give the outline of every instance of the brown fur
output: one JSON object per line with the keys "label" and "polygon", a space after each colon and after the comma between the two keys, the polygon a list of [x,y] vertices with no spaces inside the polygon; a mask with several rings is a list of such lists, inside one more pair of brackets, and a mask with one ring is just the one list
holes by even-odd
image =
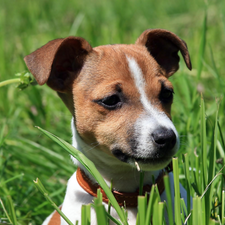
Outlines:
{"label": "brown fur", "polygon": [[[122,147],[124,152],[131,153],[128,141],[130,136],[133,131],[133,124],[142,112],[142,105],[140,101],[140,97],[130,73],[126,60],[126,56],[134,58],[142,70],[146,84],[146,93],[152,105],[160,111],[165,112],[168,117],[171,118],[170,114],[172,102],[165,104],[160,101],[159,96],[162,82],[168,87],[172,88],[172,84],[166,79],[170,76],[178,69],[179,58],[177,52],[180,50],[189,69],[191,69],[191,64],[186,44],[181,39],[171,32],[159,29],[145,31],[137,40],[135,45],[116,45],[100,46],[93,49],[86,40],[82,38],[72,37],[54,40],[29,55],[25,57],[25,62],[39,84],[47,83],[52,88],[56,90],[70,111],[75,117],[76,129],[84,141],[88,144],[98,143],[101,149],[109,154],[113,145],[118,144]],[[97,100],[106,97],[115,93],[119,89],[123,94],[124,102],[122,107],[118,110],[109,110],[96,103]]]}

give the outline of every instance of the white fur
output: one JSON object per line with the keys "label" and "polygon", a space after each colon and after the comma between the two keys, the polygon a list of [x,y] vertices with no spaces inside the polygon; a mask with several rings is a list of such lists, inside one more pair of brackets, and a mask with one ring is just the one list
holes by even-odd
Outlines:
{"label": "white fur", "polygon": [[54,210],[45,220],[42,224],[43,225],[48,225],[52,217],[55,212]]}
{"label": "white fur", "polygon": [[[93,201],[93,197],[87,193],[81,188],[76,179],[76,171],[69,180],[68,183],[65,198],[62,207],[62,212],[75,224],[75,220],[81,221],[81,206],[85,204],[92,203]],[[78,134],[76,130],[72,119],[73,142],[73,146],[77,148],[83,146],[84,144]],[[137,208],[131,208],[127,207],[128,215],[128,219],[129,225],[136,225],[136,220]],[[173,207],[174,209],[174,188],[173,175],[172,171],[169,175],[171,193],[172,199]],[[135,176],[135,172],[133,175],[133,180],[128,180],[128,182],[124,179],[120,179],[118,182],[123,183],[124,187],[133,186],[133,183],[136,183]],[[181,184],[180,187],[180,192],[182,199],[183,197],[187,205],[187,196],[186,191]],[[91,225],[96,225],[96,218],[95,213],[93,209],[91,209]],[[145,172],[145,177],[151,182],[152,177],[153,173],[149,172]],[[167,201],[165,190],[161,196],[161,201]],[[115,218],[119,219],[116,212],[112,207],[111,214]],[[67,223],[61,218],[61,225],[66,225]],[[124,191],[122,185],[120,191]],[[103,203],[106,207],[107,209],[107,204]],[[159,170],[155,172],[160,172]]]}
{"label": "white fur", "polygon": [[[135,192],[139,186],[139,179],[140,175],[139,171],[129,164],[120,161],[113,156],[107,154],[100,150],[97,143],[93,143],[93,146],[88,145],[82,140],[75,127],[73,118],[71,123],[73,135],[73,146],[86,155],[95,165],[107,183],[108,185],[113,180],[114,189],[124,192]],[[161,112],[154,108],[148,99],[144,89],[146,85],[142,71],[134,59],[127,57],[127,61],[133,78],[140,95],[140,100],[143,106],[143,112],[139,117],[135,123],[135,132],[137,136],[138,142],[139,156],[142,157],[151,154],[152,145],[147,139],[147,135],[152,132],[158,127],[161,126],[172,129],[176,135],[177,139],[175,150],[179,147],[179,139],[175,127],[165,113]],[[84,204],[92,203],[93,197],[84,191],[77,182],[76,177],[76,171],[69,180],[64,201],[62,205],[62,212],[75,224],[76,220],[81,220],[81,206]],[[145,171],[144,184],[151,184],[153,175],[156,179],[162,170],[157,170],[155,171]],[[136,220],[137,208],[127,208],[129,225],[136,225]],[[169,173],[171,192],[173,204],[175,203],[173,198],[174,194],[173,173]],[[186,190],[180,185],[181,196],[187,202]],[[92,225],[96,224],[96,218],[93,208],[91,214],[91,223]],[[76,165],[80,167],[87,173],[85,169],[76,159],[72,158]],[[162,201],[166,200],[165,190],[160,197]],[[112,216],[118,219],[116,212],[112,208]],[[62,218],[61,225],[66,225],[66,222]],[[49,224],[46,222],[50,218],[47,218],[43,225]],[[150,148],[150,152],[146,153]]]}
{"label": "white fur", "polygon": [[128,64],[130,71],[131,74],[135,82],[136,87],[140,95],[140,100],[143,106],[144,110],[136,122],[135,127],[135,131],[137,138],[138,136],[137,142],[138,140],[138,149],[140,149],[138,153],[138,157],[143,158],[152,156],[151,155],[151,150],[153,150],[153,144],[149,139],[149,134],[153,133],[153,131],[159,127],[164,127],[168,129],[172,129],[176,136],[176,143],[174,147],[174,154],[175,154],[179,146],[179,139],[177,131],[172,122],[167,116],[164,112],[159,112],[151,103],[148,99],[145,91],[146,89],[146,83],[141,69],[138,64],[135,60],[134,58],[127,57]]}
{"label": "white fur", "polygon": [[[93,147],[88,145],[83,141],[78,133],[74,124],[74,120],[73,117],[71,123],[71,127],[73,134],[73,146],[84,154],[94,163],[96,167],[103,177],[108,185],[109,187],[112,179],[116,190],[127,192],[134,192],[139,186],[139,178],[140,172],[134,167],[127,163],[122,162],[117,159],[113,156],[111,156],[103,152],[99,149],[97,144]],[[145,173],[144,183],[148,183],[152,178],[152,176],[156,177],[160,174],[161,170],[156,171],[150,171]],[[73,160],[76,165],[84,170],[89,175],[91,179],[95,182],[95,181],[85,168],[84,168],[82,164],[72,157]],[[98,156],[101,155],[101,157]]]}
{"label": "white fur", "polygon": [[[82,205],[92,203],[93,201],[93,197],[84,191],[77,182],[76,177],[76,171],[69,180],[65,198],[63,204],[62,211],[69,219],[71,221],[75,224],[75,221],[81,221],[81,209]],[[128,221],[129,225],[135,225],[136,223],[137,208],[129,208],[128,206],[127,210],[128,214]],[[173,174],[172,171],[169,175],[170,185],[172,200],[172,205],[174,211],[174,189]],[[187,196],[186,191],[180,183],[180,197],[184,199],[186,206],[187,204]],[[91,209],[91,225],[97,225],[96,221],[96,217],[95,213],[93,209]],[[112,207],[111,210],[111,214],[114,218],[119,219],[119,218],[116,212]],[[164,191],[161,196],[161,201],[167,201],[166,195],[165,191]],[[61,221],[61,225],[67,225],[67,224],[62,218]],[[107,204],[103,203],[105,206],[107,210]],[[48,223],[44,223],[44,225],[47,224]]]}

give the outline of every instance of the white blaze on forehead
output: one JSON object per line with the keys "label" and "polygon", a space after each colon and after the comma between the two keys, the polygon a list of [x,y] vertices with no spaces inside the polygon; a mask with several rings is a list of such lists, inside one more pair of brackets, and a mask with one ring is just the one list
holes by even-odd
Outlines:
{"label": "white blaze on forehead", "polygon": [[158,111],[151,103],[146,94],[146,83],[142,70],[138,64],[135,60],[135,59],[127,56],[127,59],[130,72],[135,82],[136,87],[140,95],[140,100],[143,106],[143,112],[137,120],[135,126],[135,132],[137,136],[138,140],[138,147],[143,151],[139,151],[140,157],[144,157],[145,154],[149,154],[150,153],[152,148],[153,148],[153,144],[149,139],[149,135],[153,133],[153,131],[157,129],[157,128],[164,127],[168,129],[172,129],[174,132],[177,138],[177,142],[175,146],[177,148],[179,144],[179,140],[177,132],[173,124],[166,114],[163,112]]}
{"label": "white blaze on forehead", "polygon": [[146,95],[145,89],[146,83],[141,69],[138,64],[135,60],[135,59],[127,57],[129,68],[131,73],[133,77],[137,88],[140,94],[140,99],[143,105],[144,109],[150,112],[152,113],[150,114],[155,114],[156,112],[156,111],[151,104],[148,99]]}

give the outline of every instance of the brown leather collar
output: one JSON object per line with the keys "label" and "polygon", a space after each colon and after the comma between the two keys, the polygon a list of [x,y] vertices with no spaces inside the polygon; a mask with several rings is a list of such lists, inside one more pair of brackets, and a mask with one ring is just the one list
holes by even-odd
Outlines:
{"label": "brown leather collar", "polygon": [[[105,193],[101,187],[97,184],[93,184],[93,183],[89,177],[79,168],[78,167],[76,175],[77,179],[77,180],[79,184],[86,192],[95,197],[97,197],[97,190],[100,189],[102,194],[103,200],[106,204],[109,201]],[[139,190],[136,190],[138,191],[132,193],[120,192],[113,190],[112,192],[117,201],[120,206],[123,206],[125,201],[126,207],[137,207],[137,203],[139,194]],[[164,186],[163,175],[164,177],[165,173],[163,170],[162,173],[157,177],[156,182],[160,195],[162,194],[165,188]],[[152,185],[145,185],[143,188],[143,195],[145,195],[146,191],[148,194],[151,190]],[[171,163],[165,168],[168,172],[172,171],[172,164]]]}

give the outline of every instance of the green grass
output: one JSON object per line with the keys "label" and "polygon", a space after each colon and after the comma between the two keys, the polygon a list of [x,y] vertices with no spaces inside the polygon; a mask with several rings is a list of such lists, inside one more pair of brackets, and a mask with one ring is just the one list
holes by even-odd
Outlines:
{"label": "green grass", "polygon": [[[70,35],[82,36],[90,42],[92,46],[117,43],[134,43],[136,39],[146,28],[162,28],[167,29],[175,33],[185,40],[188,45],[194,69],[189,73],[181,59],[180,70],[171,78],[175,91],[175,95],[172,113],[173,120],[181,138],[181,147],[177,155],[180,181],[187,189],[191,196],[196,196],[194,200],[195,213],[202,212],[203,216],[194,215],[189,220],[199,219],[198,224],[214,224],[212,220],[204,222],[208,215],[225,225],[224,199],[224,181],[221,174],[215,180],[202,199],[201,197],[205,189],[214,176],[218,173],[224,164],[225,135],[225,104],[224,97],[225,83],[224,66],[225,56],[224,52],[225,44],[225,2],[218,0],[209,1],[197,0],[181,1],[177,0],[165,1],[142,0],[106,1],[99,0],[89,1],[62,1],[0,0],[0,81],[19,78],[14,75],[26,70],[22,57],[53,39]],[[0,197],[4,205],[0,204],[0,223],[7,220],[7,212],[13,224],[39,224],[54,209],[35,187],[33,180],[40,178],[56,205],[60,205],[64,196],[67,180],[75,169],[67,152],[54,142],[42,134],[35,126],[40,126],[70,143],[71,139],[70,123],[71,117],[69,112],[54,92],[47,87],[31,86],[22,91],[16,88],[16,83],[0,87]],[[158,196],[151,196],[155,202]],[[204,98],[204,104],[201,98],[201,92]],[[189,167],[196,169],[188,171]],[[160,211],[162,206],[156,206]]]}

